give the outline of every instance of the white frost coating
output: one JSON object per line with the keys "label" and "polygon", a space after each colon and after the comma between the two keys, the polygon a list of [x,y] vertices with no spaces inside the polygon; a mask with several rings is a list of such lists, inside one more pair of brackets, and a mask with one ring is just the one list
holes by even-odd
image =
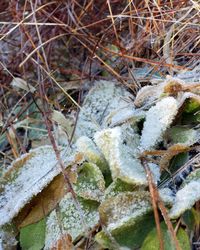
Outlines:
{"label": "white frost coating", "polygon": [[100,152],[94,142],[90,138],[86,136],[82,136],[77,140],[76,145],[79,152],[83,153],[86,158],[88,158],[89,161],[94,163],[96,164],[99,160],[99,158],[103,157],[102,153]]}
{"label": "white frost coating", "polygon": [[105,157],[109,164],[113,180],[118,178],[126,182],[135,184],[140,185],[146,185],[147,183],[146,176],[143,167],[140,162],[136,157],[138,151],[137,147],[139,142],[139,137],[130,127],[120,126],[122,127],[117,127],[110,129],[106,129],[96,133],[94,137],[97,145],[103,153]]}
{"label": "white frost coating", "polygon": [[164,90],[165,83],[162,83],[158,85],[149,86],[145,86],[141,88],[138,92],[136,97],[134,103],[136,107],[147,106],[152,105],[152,103],[153,103],[158,100],[158,99],[162,94]]}
{"label": "white frost coating", "polygon": [[172,219],[174,219],[178,217],[188,209],[192,208],[192,207],[195,203],[196,202],[200,200],[200,182],[199,180],[197,181],[192,181],[186,185],[180,190],[178,191],[176,195],[175,202],[169,213],[169,217]]}
{"label": "white frost coating", "polygon": [[74,189],[77,195],[83,198],[88,200],[92,200],[101,201],[105,190],[105,182],[102,173],[96,164],[90,163],[84,163],[80,169],[79,172],[76,184],[74,184]]}
{"label": "white frost coating", "polygon": [[135,110],[134,105],[132,105],[130,104],[125,107],[119,108],[109,114],[105,119],[105,127],[113,127],[121,125],[124,123],[129,122],[132,124],[140,120],[140,119],[145,117],[145,112],[142,110]]}
{"label": "white frost coating", "polygon": [[90,162],[94,163],[95,164],[100,168],[102,172],[107,172],[108,170],[108,165],[102,153],[97,147],[94,142],[90,138],[86,136],[83,136],[79,138],[76,143],[77,150],[83,154],[86,159]]}
{"label": "white frost coating", "polygon": [[125,88],[121,87],[114,82],[108,81],[98,81],[88,94],[85,99],[81,110],[79,114],[78,120],[75,133],[75,137],[78,138],[81,136],[85,135],[92,138],[95,132],[105,128],[103,124],[106,117],[113,111],[119,108],[127,107],[127,102],[124,98],[128,99],[131,95]]}
{"label": "white frost coating", "polygon": [[165,130],[169,127],[178,111],[178,104],[175,98],[171,97],[167,97],[165,98],[164,98],[160,101],[154,106],[149,109],[146,114],[146,119],[142,133],[141,140],[141,149],[144,150],[149,150],[153,148],[162,138],[162,136]]}
{"label": "white frost coating", "polygon": [[[5,179],[5,183],[1,185],[3,191],[1,192],[0,197],[0,225],[10,222],[18,213],[25,204],[30,201],[32,197],[36,195],[43,190],[44,187],[57,175],[61,172],[60,168],[57,164],[57,162],[54,151],[51,146],[43,146],[30,151],[28,154],[23,155],[18,159],[12,163],[12,166],[15,166],[10,175],[9,180]],[[67,152],[63,150],[61,156],[66,166],[75,160],[72,151]],[[19,164],[21,160],[26,159],[27,155],[31,158],[23,163]],[[20,167],[17,166],[17,162]]]}
{"label": "white frost coating", "polygon": [[158,190],[159,192],[160,197],[165,204],[166,205],[170,205],[172,206],[174,202],[175,197],[172,190],[169,188],[163,188]]}
{"label": "white frost coating", "polygon": [[16,246],[18,242],[17,241],[15,238],[16,236],[16,232],[13,231],[15,230],[13,230],[11,225],[9,225],[11,226],[7,228],[8,229],[0,228],[0,250],[12,249],[16,249]]}
{"label": "white frost coating", "polygon": [[140,217],[144,215],[152,209],[151,206],[150,198],[149,197],[149,193],[144,191],[136,191],[135,193],[131,192],[121,193],[116,196],[117,197],[112,197],[107,200],[104,201],[99,208],[100,214],[103,218],[106,217],[106,221],[107,229],[111,232],[116,229],[126,225],[134,224],[138,217]]}
{"label": "white frost coating", "polygon": [[80,206],[83,213],[83,216],[80,215],[80,211],[77,210],[74,204],[73,198],[69,192],[61,201],[57,210],[52,211],[47,220],[46,227],[45,250],[51,249],[55,244],[57,240],[61,237],[61,233],[59,227],[61,226],[62,230],[62,234],[70,234],[73,241],[80,236],[85,235],[89,229],[94,227],[99,221],[99,216],[96,205],[92,205],[86,201],[80,200],[79,201]]}
{"label": "white frost coating", "polygon": [[53,248],[57,242],[62,236],[62,231],[61,233],[62,226],[60,227],[58,215],[57,216],[56,210],[53,210],[48,217],[46,224],[45,242],[45,245],[44,250],[48,250]]}
{"label": "white frost coating", "polygon": [[158,182],[160,181],[161,172],[160,174],[160,167],[157,165],[153,163],[149,163],[148,166],[152,174],[154,182],[155,182],[156,185],[157,183]]}

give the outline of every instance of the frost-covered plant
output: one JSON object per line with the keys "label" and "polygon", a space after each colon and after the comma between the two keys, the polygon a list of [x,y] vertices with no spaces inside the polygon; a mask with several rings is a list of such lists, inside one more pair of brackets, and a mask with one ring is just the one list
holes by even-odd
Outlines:
{"label": "frost-covered plant", "polygon": [[[8,225],[15,230],[16,234],[11,234],[10,245],[15,244],[15,236],[20,232],[20,244],[25,249],[31,247],[47,249],[53,249],[65,239],[71,247],[82,237],[90,238],[92,234],[96,245],[110,249],[139,249],[150,249],[148,243],[155,239],[155,227],[146,173],[140,159],[141,155],[150,156],[148,166],[152,174],[154,184],[157,185],[159,196],[169,210],[169,216],[174,219],[180,217],[186,210],[191,208],[200,198],[199,193],[195,188],[200,186],[199,171],[195,171],[174,188],[169,179],[168,172],[173,171],[177,181],[180,176],[180,165],[184,164],[183,158],[188,159],[188,147],[198,142],[199,134],[198,127],[185,124],[185,117],[192,115],[200,109],[198,93],[194,91],[190,94],[186,84],[178,79],[170,78],[158,85],[145,87],[140,90],[135,100],[135,105],[125,99],[132,94],[115,82],[98,81],[86,97],[78,119],[75,134],[75,141],[72,147],[60,147],[61,157],[66,167],[65,171],[69,178],[74,192],[70,193],[62,174],[52,147],[44,146],[33,150],[15,161],[1,179],[0,206],[0,223],[1,227],[0,242],[2,248],[9,244],[6,237]],[[178,232],[183,236],[178,238],[180,245],[187,243],[185,249],[189,249],[189,238],[181,227]],[[173,242],[168,233],[167,228],[162,226],[162,228],[173,248]],[[42,236],[38,241],[34,239],[32,244],[26,238],[37,239],[37,232]],[[152,154],[157,151],[161,153],[161,159],[157,156]],[[63,128],[65,119],[61,119]],[[176,160],[172,165],[171,159]],[[169,166],[169,170],[162,170]],[[182,203],[183,196],[186,202]],[[181,156],[181,161],[176,159]],[[187,170],[187,174],[191,172]]]}

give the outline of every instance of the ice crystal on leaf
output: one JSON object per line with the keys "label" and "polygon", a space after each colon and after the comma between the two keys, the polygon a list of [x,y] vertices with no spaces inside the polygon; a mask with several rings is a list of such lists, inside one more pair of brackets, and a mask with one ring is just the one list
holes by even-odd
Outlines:
{"label": "ice crystal on leaf", "polygon": [[182,188],[177,192],[174,203],[169,213],[170,218],[177,218],[187,210],[191,208],[196,202],[200,200],[200,191],[199,193],[200,187],[200,171],[198,168],[197,170],[191,173],[185,180],[182,185]]}
{"label": "ice crystal on leaf", "polygon": [[146,114],[146,118],[143,129],[141,139],[141,143],[140,145],[142,150],[149,150],[153,148],[156,144],[162,140],[162,136],[165,131],[171,124],[174,118],[178,111],[178,104],[175,98],[171,97],[168,97],[164,98],[160,101],[154,106],[149,109]]}
{"label": "ice crystal on leaf", "polygon": [[102,173],[98,167],[98,166],[92,163],[84,163],[80,168],[78,173],[78,177],[76,183],[75,185],[74,183],[76,193],[81,197],[86,199],[91,200],[101,201],[104,193],[105,187],[105,182]]}
{"label": "ice crystal on leaf", "polygon": [[94,137],[95,137],[95,141],[97,145],[103,153],[105,157],[109,164],[113,180],[118,178],[126,182],[139,185],[146,185],[147,183],[146,176],[143,167],[138,159],[136,158],[138,150],[139,140],[139,135],[135,133],[131,127],[127,126],[120,127],[116,127],[111,129],[106,129],[96,133]]}
{"label": "ice crystal on leaf", "polygon": [[149,193],[145,191],[137,191],[135,192],[131,192],[119,193],[117,196],[109,198],[103,202],[102,203],[99,208],[100,216],[100,217],[104,224],[106,224],[108,230],[111,231],[122,226],[126,223],[133,223],[134,219],[146,213],[151,210],[151,205]]}
{"label": "ice crystal on leaf", "polygon": [[105,127],[104,122],[105,119],[110,113],[118,108],[122,108],[127,106],[127,101],[124,100],[124,98],[128,99],[128,97],[132,95],[124,88],[120,87],[116,82],[106,81],[100,81],[95,83],[95,85],[88,94],[85,99],[81,110],[79,114],[75,135],[77,139],[78,138],[85,135],[92,138],[95,132],[100,130]]}
{"label": "ice crystal on leaf", "polygon": [[[13,217],[17,215],[21,208],[23,208],[25,204],[31,200],[31,198],[39,193],[51,182],[53,178],[61,172],[61,170],[57,163],[56,157],[53,148],[50,146],[42,146],[35,149],[26,154],[21,156],[20,158],[13,162],[11,167],[7,173],[3,176],[0,183],[1,187],[0,200],[0,225],[2,225],[9,222]],[[67,151],[62,149],[61,156],[66,166],[75,161],[75,155],[70,149]]]}
{"label": "ice crystal on leaf", "polygon": [[136,110],[133,104],[130,104],[125,107],[119,108],[109,114],[105,119],[105,126],[112,127],[119,126],[125,123],[127,123],[134,124],[140,120],[145,117],[145,112],[142,110]]}
{"label": "ice crystal on leaf", "polygon": [[79,138],[76,143],[77,149],[77,150],[83,154],[86,159],[87,160],[92,163],[96,164],[101,170],[104,174],[104,172],[108,172],[109,167],[105,159],[104,155],[103,155],[95,144],[93,140],[86,136],[83,136]]}
{"label": "ice crystal on leaf", "polygon": [[54,245],[62,236],[62,234],[67,234],[71,235],[73,241],[79,237],[89,233],[87,232],[97,224],[99,220],[99,216],[97,211],[98,203],[94,201],[90,201],[84,200],[80,198],[78,199],[80,206],[81,212],[76,207],[74,201],[69,192],[61,201],[57,210],[52,211],[47,220],[46,233],[45,246],[44,250],[51,249]]}

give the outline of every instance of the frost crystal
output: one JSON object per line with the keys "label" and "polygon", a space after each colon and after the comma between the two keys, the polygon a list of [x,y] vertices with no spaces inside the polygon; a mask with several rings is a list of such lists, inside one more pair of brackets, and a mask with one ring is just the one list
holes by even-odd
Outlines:
{"label": "frost crystal", "polygon": [[158,190],[159,192],[160,197],[165,204],[166,205],[173,205],[174,201],[174,197],[175,199],[173,192],[170,188],[163,188]]}
{"label": "frost crystal", "polygon": [[170,125],[172,123],[173,119],[177,113],[178,109],[178,104],[175,98],[171,97],[168,97],[164,98],[160,101],[154,106],[147,111],[146,115],[146,119],[142,133],[141,140],[141,146],[142,150],[149,150],[157,144],[162,138],[162,136],[165,131]]}
{"label": "frost crystal", "polygon": [[131,106],[130,104],[125,107],[119,108],[109,114],[105,119],[105,127],[113,127],[121,125],[125,123],[128,123],[133,124],[140,120],[140,119],[145,117],[145,112],[142,110],[135,110],[133,103]]}
{"label": "frost crystal", "polygon": [[117,127],[110,129],[106,129],[96,133],[94,137],[95,137],[95,141],[97,145],[103,153],[105,157],[109,164],[112,176],[114,180],[118,178],[126,182],[135,184],[139,185],[143,185],[147,184],[146,177],[143,167],[140,162],[136,157],[138,151],[137,147],[139,143],[139,136],[128,126],[123,126],[121,127]]}
{"label": "frost crystal", "polygon": [[60,238],[61,238],[62,234],[70,234],[73,241],[80,236],[87,234],[88,230],[93,227],[97,224],[99,220],[99,216],[97,211],[98,203],[91,201],[84,201],[83,199],[79,199],[80,211],[78,211],[74,204],[73,198],[69,192],[61,201],[58,209],[54,210],[49,216],[47,220],[46,233],[45,246],[44,250],[50,249],[54,246],[55,242]]}
{"label": "frost crystal", "polygon": [[114,82],[108,81],[98,81],[100,82],[95,82],[95,86],[94,86],[86,97],[79,115],[75,133],[76,138],[85,135],[92,138],[95,132],[101,130],[104,126],[104,121],[107,116],[113,111],[119,108],[127,107],[127,101],[124,100],[124,98],[128,98],[131,94],[122,87],[121,87]]}
{"label": "frost crystal", "polygon": [[137,192],[133,192],[119,193],[116,197],[112,197],[106,200],[101,204],[99,209],[100,213],[100,216],[103,222],[107,225],[107,229],[110,231],[114,230],[122,226],[127,226],[134,223],[135,220],[148,212],[152,209],[150,200],[149,193],[145,191],[135,191]]}
{"label": "frost crystal", "polygon": [[[53,178],[61,172],[61,170],[57,163],[56,157],[53,149],[49,146],[45,146],[32,150],[27,154],[24,155],[20,158],[13,162],[11,167],[8,173],[6,173],[1,182],[0,207],[0,225],[2,225],[9,222],[13,217],[17,215],[20,209],[35,195],[42,191],[45,186],[47,186]],[[63,150],[61,156],[66,166],[74,161],[74,154],[70,151],[67,152]]]}
{"label": "frost crystal", "polygon": [[78,176],[76,184],[74,184],[74,188],[78,196],[79,196],[86,199],[91,200],[101,201],[102,198],[104,193],[105,187],[105,183],[104,178],[101,171],[100,170],[95,164],[91,163],[84,163],[79,170]]}
{"label": "frost crystal", "polygon": [[145,86],[141,88],[138,92],[135,100],[134,103],[136,107],[147,106],[151,105],[160,97],[164,90],[164,83],[162,83],[162,84],[150,86]]}
{"label": "frost crystal", "polygon": [[79,152],[81,152],[88,161],[94,163],[100,168],[103,173],[108,171],[108,165],[103,155],[99,150],[95,144],[92,140],[86,136],[82,136],[77,140],[76,145]]}
{"label": "frost crystal", "polygon": [[173,219],[178,217],[188,209],[190,209],[199,199],[200,201],[200,191],[199,193],[200,187],[200,182],[198,181],[192,181],[183,188],[177,192],[174,205],[173,206],[171,209],[169,214],[170,218],[174,218]]}

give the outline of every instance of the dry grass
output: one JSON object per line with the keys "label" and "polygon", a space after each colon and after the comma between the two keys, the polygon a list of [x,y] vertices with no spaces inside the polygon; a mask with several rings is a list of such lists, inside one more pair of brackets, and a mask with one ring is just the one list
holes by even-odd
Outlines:
{"label": "dry grass", "polygon": [[[190,70],[199,66],[200,50],[200,4],[196,1],[190,0],[176,1],[164,1],[156,0],[148,1],[128,0],[124,1],[116,0],[100,1],[96,0],[48,1],[36,0],[8,1],[0,1],[0,123],[1,127],[0,140],[0,154],[2,166],[7,166],[11,161],[37,144],[37,138],[29,136],[29,127],[37,132],[42,129],[45,135],[50,133],[52,124],[48,122],[48,115],[53,108],[59,110],[66,114],[78,111],[81,104],[83,93],[88,90],[90,86],[89,81],[96,79],[116,79],[127,86],[135,93],[141,85],[148,83],[148,78],[138,78],[134,73],[134,69],[148,66],[152,74],[156,72],[159,76],[173,75],[182,70]],[[18,88],[10,83],[17,77],[23,79],[27,84],[28,92]],[[46,114],[45,119],[48,129],[48,133],[45,126],[41,127],[40,113]],[[35,92],[31,91],[31,86],[35,88]]]}

